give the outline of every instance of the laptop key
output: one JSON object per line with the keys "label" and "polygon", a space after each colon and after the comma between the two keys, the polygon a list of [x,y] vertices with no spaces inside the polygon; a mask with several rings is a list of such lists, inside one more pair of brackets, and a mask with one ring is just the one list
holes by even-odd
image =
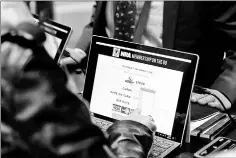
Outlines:
{"label": "laptop key", "polygon": [[96,124],[97,126],[102,127],[102,123],[100,122],[96,122]]}
{"label": "laptop key", "polygon": [[163,141],[161,142],[160,142],[156,144],[155,145],[162,148],[166,149],[170,148],[173,144],[173,143]]}
{"label": "laptop key", "polygon": [[157,151],[161,153],[162,153],[166,151],[166,149],[159,147],[155,149]]}
{"label": "laptop key", "polygon": [[103,127],[106,131],[107,130],[109,126],[108,125],[104,125]]}
{"label": "laptop key", "polygon": [[156,158],[161,155],[161,153],[157,151],[153,150],[153,152],[152,150],[149,156],[149,158]]}
{"label": "laptop key", "polygon": [[155,138],[153,142],[153,144],[157,144],[162,143],[162,140],[161,140],[157,138]]}
{"label": "laptop key", "polygon": [[167,149],[171,147],[172,145],[168,143],[160,143],[162,144],[157,144],[161,147]]}

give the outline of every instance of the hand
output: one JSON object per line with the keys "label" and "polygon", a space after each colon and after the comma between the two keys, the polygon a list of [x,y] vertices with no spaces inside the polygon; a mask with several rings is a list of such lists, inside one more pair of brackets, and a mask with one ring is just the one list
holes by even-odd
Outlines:
{"label": "hand", "polygon": [[81,63],[82,59],[86,57],[86,53],[82,50],[77,48],[73,49],[69,48],[66,48],[67,53],[68,52],[70,57],[65,57],[60,60],[60,64],[61,66],[70,65],[76,65]]}
{"label": "hand", "polygon": [[156,130],[156,124],[155,126],[154,121],[152,117],[148,116],[146,116],[140,115],[141,111],[140,109],[137,109],[133,111],[133,113],[128,116],[122,117],[121,120],[130,120],[138,122],[148,127],[151,131],[155,132]]}
{"label": "hand", "polygon": [[15,27],[19,24],[25,22],[34,24],[34,20],[32,15],[31,15],[30,11],[27,6],[24,2],[9,2],[5,1],[7,2],[1,2],[1,34],[3,34],[7,32],[10,28],[14,28]]}
{"label": "hand", "polygon": [[32,50],[28,49],[25,49],[17,45],[18,44],[13,44],[8,42],[4,42],[1,46],[1,60],[2,68],[9,68],[13,67],[19,70],[20,69],[22,69],[32,56]]}
{"label": "hand", "polygon": [[[217,98],[210,94],[202,94],[192,93],[191,100],[192,102],[196,102],[202,105],[210,105],[208,106],[216,108],[222,111],[224,111],[224,109],[220,102]],[[210,89],[206,89],[213,94],[215,94],[222,102],[226,108],[227,109],[231,108],[231,104],[230,102],[223,94],[216,90]]]}

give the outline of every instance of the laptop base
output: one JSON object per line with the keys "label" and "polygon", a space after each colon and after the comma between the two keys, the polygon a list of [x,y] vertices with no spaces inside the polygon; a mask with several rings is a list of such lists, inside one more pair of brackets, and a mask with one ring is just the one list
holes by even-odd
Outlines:
{"label": "laptop base", "polygon": [[[180,143],[179,143],[166,139],[156,136],[154,136],[154,138],[151,151],[150,152],[148,158],[162,158],[166,156],[178,147],[180,146]],[[112,122],[95,117],[96,116],[91,116],[92,122],[99,127],[100,127],[101,130],[105,132],[113,123],[114,122]]]}

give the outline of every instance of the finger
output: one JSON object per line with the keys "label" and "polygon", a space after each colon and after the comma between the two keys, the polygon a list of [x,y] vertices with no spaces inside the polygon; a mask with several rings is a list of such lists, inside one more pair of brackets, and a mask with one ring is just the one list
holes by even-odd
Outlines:
{"label": "finger", "polygon": [[82,59],[86,57],[86,53],[83,51],[79,49],[75,49],[74,53],[70,55],[72,56],[71,57],[78,63],[81,63]]}
{"label": "finger", "polygon": [[64,49],[70,53],[73,53],[74,49],[67,47]]}
{"label": "finger", "polygon": [[214,96],[210,95],[206,95],[206,96],[198,100],[198,103],[201,104],[205,104],[213,102],[215,102],[215,100],[216,100]]}
{"label": "finger", "polygon": [[67,65],[76,65],[77,63],[70,57],[65,57],[67,58],[62,58],[60,61],[60,65],[64,66]]}
{"label": "finger", "polygon": [[156,132],[156,126],[154,122],[154,121],[151,120],[149,116],[137,115],[132,117],[131,115],[130,120],[132,120],[138,122],[144,125],[150,129],[150,130],[154,132],[155,130]]}
{"label": "finger", "polygon": [[19,60],[19,63],[18,64],[20,68],[21,68],[26,65],[29,60],[32,56],[32,50],[28,49],[26,49]]}
{"label": "finger", "polygon": [[151,115],[148,115],[150,119],[150,121],[155,122],[155,121]]}
{"label": "finger", "polygon": [[66,52],[67,50],[70,54],[71,57],[73,57],[71,58],[75,60],[75,62],[80,63],[82,59],[86,57],[86,53],[82,50],[77,48],[73,49],[69,48],[66,48]]}
{"label": "finger", "polygon": [[[219,100],[217,98],[216,100],[220,103],[219,101],[220,100],[221,100],[221,101],[224,105],[226,109],[230,109],[232,105],[229,99],[224,96],[226,95],[224,95],[220,92],[217,90],[212,89],[208,89],[208,91],[209,91],[213,94],[217,96],[219,98]],[[221,109],[222,108],[223,110],[222,104],[219,105],[221,105],[220,108]]]}
{"label": "finger", "polygon": [[11,45],[12,49],[9,55],[8,61],[7,61],[10,66],[14,66],[12,65],[16,66],[19,61],[20,58],[23,53],[24,49],[23,51],[23,48],[18,46],[19,45],[13,44]]}
{"label": "finger", "polygon": [[155,132],[157,128],[153,121],[150,121],[149,119],[148,123],[145,123],[148,128],[152,131]]}
{"label": "finger", "polygon": [[218,110],[224,111],[224,109],[221,104],[221,103],[217,101],[215,102],[208,103],[209,106],[215,108],[220,109]]}
{"label": "finger", "polygon": [[191,100],[192,102],[196,102],[196,99],[193,100],[194,96],[198,94],[193,92],[191,94]]}
{"label": "finger", "polygon": [[224,110],[220,103],[217,101],[209,103],[208,104],[209,106],[215,108],[217,108],[221,110]]}
{"label": "finger", "polygon": [[191,100],[192,102],[196,102],[200,99],[204,98],[206,95],[207,94],[199,94],[195,93],[195,94],[191,96]]}
{"label": "finger", "polygon": [[23,57],[24,59],[25,55],[23,54],[27,53],[28,49],[27,51],[26,49],[19,46],[20,45],[15,45],[14,48],[13,53],[18,54],[14,56],[16,56],[15,60],[12,61],[16,64],[14,65],[18,65],[18,64]]}
{"label": "finger", "polygon": [[141,111],[142,110],[138,108],[134,110],[131,114],[132,115],[140,115]]}
{"label": "finger", "polygon": [[64,49],[71,54],[80,53],[78,54],[86,55],[86,53],[82,50],[78,48],[71,48],[68,47]]}
{"label": "finger", "polygon": [[8,60],[12,47],[11,49],[11,44],[8,42],[4,42],[1,46],[1,62],[2,66],[6,65],[7,64],[7,60]]}
{"label": "finger", "polygon": [[[151,130],[154,131],[156,130],[156,126],[153,121],[150,120],[150,117],[141,115],[133,114],[132,114],[128,116],[121,117],[120,120],[130,120],[141,123],[142,124],[147,127]],[[137,112],[138,114],[139,110],[137,110],[139,109],[135,110],[135,114]]]}

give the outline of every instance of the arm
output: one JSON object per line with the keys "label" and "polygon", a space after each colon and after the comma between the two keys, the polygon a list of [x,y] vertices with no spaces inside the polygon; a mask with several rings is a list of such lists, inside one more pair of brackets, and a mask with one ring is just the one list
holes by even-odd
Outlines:
{"label": "arm", "polygon": [[95,16],[97,13],[99,3],[103,3],[101,2],[96,2],[93,8],[92,15],[89,24],[87,24],[84,28],[80,37],[76,44],[75,49],[70,49],[68,48],[64,51],[65,57],[62,58],[60,62],[61,65],[70,65],[75,66],[75,68],[79,67],[86,68],[87,59],[87,55],[88,53],[91,40],[93,34],[93,30],[94,24]]}
{"label": "arm", "polygon": [[[15,157],[15,155],[20,155],[24,157],[49,157],[110,157],[115,157],[109,148],[109,144],[104,135],[98,127],[92,124],[86,103],[79,99],[67,89],[64,82],[53,75],[49,75],[56,64],[55,62],[47,62],[47,66],[51,69],[45,68],[42,63],[33,68],[23,72],[15,62],[12,64],[9,62],[13,55],[21,52],[18,51],[22,49],[21,57],[28,53],[27,49],[20,48],[11,50],[14,45],[10,43],[3,43],[1,49],[1,60],[5,61],[2,70],[1,95],[1,110],[2,114],[1,129],[1,133],[3,145],[1,148],[7,149],[1,155],[8,157]],[[131,150],[140,149],[144,152],[137,152],[141,154],[147,154],[152,142],[151,131],[145,126],[139,123],[131,121],[119,121],[110,128],[117,132],[109,132],[112,139],[117,134],[119,139],[127,143],[118,148],[124,150],[130,144],[135,144],[135,148]],[[34,64],[43,57],[41,56],[35,56],[36,60],[30,61]],[[51,59],[48,55],[42,59]],[[23,65],[27,64],[26,60],[23,61]],[[57,73],[59,69],[53,69]],[[41,52],[41,54],[48,54],[45,52]],[[130,151],[122,154],[129,154]],[[143,150],[143,146],[148,147]],[[120,132],[116,131],[123,128]],[[125,140],[124,137],[129,138]]]}
{"label": "arm", "polygon": [[[146,157],[151,147],[153,139],[151,130],[142,124],[134,121],[128,120],[118,121],[111,126],[108,130],[110,145],[100,129],[91,123],[88,111],[84,103],[79,100],[62,85],[56,89],[53,88],[55,83],[51,84],[45,77],[37,73],[28,73],[21,77],[16,75],[14,76],[17,82],[12,82],[8,77],[3,80],[7,82],[1,82],[3,103],[2,104],[2,127],[7,127],[9,130],[2,131],[2,141],[4,145],[3,150],[6,145],[11,150],[5,150],[4,155],[14,155],[17,153],[35,155],[40,158],[49,155],[52,157],[64,157],[62,156],[87,158],[92,157],[138,157],[142,158]],[[8,94],[7,88],[12,85],[16,87],[11,87],[13,94]],[[19,137],[14,137],[15,132],[19,133]],[[19,85],[26,85],[26,82],[28,88]],[[10,102],[15,103],[10,105]],[[4,75],[6,78],[6,71]]]}
{"label": "arm", "polygon": [[141,115],[141,110],[139,109],[135,109],[130,115],[119,118],[122,120],[116,122],[110,127],[109,127],[107,131],[109,136],[109,141],[111,145],[111,150],[119,157],[128,157],[143,158],[147,157],[151,147],[153,140],[153,132],[156,131],[156,126],[152,117],[148,116],[145,116]]}
{"label": "arm", "polygon": [[213,89],[215,89],[219,91],[228,97],[232,104],[235,104],[236,98],[236,3],[234,2],[219,2],[215,7],[214,5],[213,12],[214,24],[215,24],[219,32],[225,35],[224,41],[222,41],[225,46],[226,44],[225,52],[226,50],[226,52],[230,50],[235,51],[232,53],[227,57],[226,58],[222,68],[223,71],[215,81],[211,87]]}
{"label": "arm", "polygon": [[[55,85],[55,79],[52,85],[48,80],[53,80],[52,78],[48,79],[48,76],[45,76],[40,73],[32,72],[20,76],[15,74],[8,74],[8,72],[4,71],[4,82],[0,86],[5,88],[1,90],[3,95],[2,96],[4,103],[1,104],[2,114],[2,123],[11,130],[7,130],[6,129],[1,141],[8,145],[9,150],[5,150],[5,156],[10,155],[13,157],[18,153],[25,155],[24,157],[55,157],[80,157],[82,158],[95,157],[97,153],[99,157],[108,157],[106,151],[102,148],[108,144],[103,134],[100,129],[91,123],[88,111],[84,103],[67,90],[61,82],[61,86]],[[6,91],[8,88],[12,88],[11,92]],[[9,80],[13,77],[18,80]],[[15,137],[16,132],[20,136]],[[56,90],[54,86],[58,86]],[[99,146],[95,148],[94,146]]]}
{"label": "arm", "polygon": [[[225,52],[232,52],[228,53],[221,68],[221,74],[216,79],[213,84],[208,90],[219,98],[223,103],[227,109],[231,108],[231,107],[235,108],[236,104],[236,43],[236,2],[211,2],[211,13],[210,11],[213,22],[213,25],[216,30],[214,30],[218,33]],[[217,108],[221,110],[225,110],[224,109],[218,99],[211,95],[194,94],[191,99],[193,102],[197,102],[201,104],[208,104],[209,106]]]}
{"label": "arm", "polygon": [[89,47],[90,43],[93,33],[93,29],[95,17],[96,9],[98,5],[99,1],[98,3],[97,1],[93,7],[92,14],[89,24],[85,26],[82,32],[82,34],[79,39],[76,45],[76,48],[80,48],[81,49],[85,52],[86,52],[88,47]]}
{"label": "arm", "polygon": [[116,156],[120,157],[128,157],[143,158],[147,157],[153,141],[153,134],[151,130],[142,124],[134,121],[128,120],[122,120],[124,121],[119,121],[112,125],[107,131],[109,135],[109,141],[111,144],[111,149]]}
{"label": "arm", "polygon": [[[50,75],[45,75],[50,71],[38,67],[34,70],[30,70],[21,75],[8,71],[8,63],[6,63],[2,72],[3,78],[1,83],[2,101],[1,107],[2,111],[2,126],[5,130],[1,132],[4,152],[4,155],[14,155],[19,152],[27,157],[26,154],[37,155],[39,158],[49,154],[52,157],[73,156],[82,157],[115,157],[114,155],[121,157],[125,156],[142,157],[146,157],[149,151],[153,141],[152,134],[153,125],[148,118],[144,118],[140,117],[136,118],[140,123],[129,120],[118,121],[112,125],[108,131],[110,144],[99,128],[92,124],[86,104],[65,88],[65,83]],[[10,61],[6,59],[10,56],[5,56],[4,60]],[[17,132],[19,137],[13,137]],[[47,63],[51,65],[56,63]],[[135,114],[134,116],[133,120],[135,120]],[[143,125],[144,123],[147,127]]]}

